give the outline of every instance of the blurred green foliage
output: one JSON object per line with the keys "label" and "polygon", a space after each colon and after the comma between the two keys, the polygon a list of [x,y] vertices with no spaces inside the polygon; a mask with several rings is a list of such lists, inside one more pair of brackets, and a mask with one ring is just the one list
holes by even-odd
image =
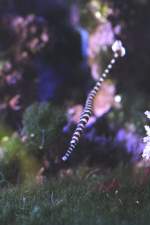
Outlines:
{"label": "blurred green foliage", "polygon": [[[96,180],[94,176],[85,180],[66,178],[62,180],[51,180],[50,183],[43,186],[29,186],[21,188],[11,188],[0,193],[0,223],[4,225],[10,225],[8,224],[17,225],[24,224],[33,225],[63,225],[61,224],[70,225],[90,225],[94,224],[101,225],[109,225],[113,224],[118,225],[149,225],[150,213],[149,215],[150,205],[149,199],[150,195],[149,182],[146,186],[141,186],[133,182],[133,177],[131,177],[131,171],[123,170],[118,169],[112,173],[112,177],[119,180],[119,187],[114,184],[113,188],[108,188],[112,184],[110,176],[99,176]],[[101,186],[105,187],[102,191]]]}
{"label": "blurred green foliage", "polygon": [[21,174],[21,160],[24,153],[24,146],[20,139],[18,135],[14,133],[14,134],[9,135],[9,133],[6,134],[8,135],[3,136],[0,140],[0,148],[1,152],[0,163],[0,171],[1,175],[0,182],[0,186],[4,186],[10,182],[12,183],[16,183],[20,182],[19,179],[19,174]]}
{"label": "blurred green foliage", "polygon": [[50,103],[36,103],[28,107],[24,114],[23,119],[23,128],[22,133],[27,139],[26,144],[28,148],[29,151],[36,155],[43,155],[50,147],[52,145],[55,143],[59,142],[59,139],[62,133],[63,126],[65,123],[66,119],[65,114],[65,110],[57,106],[53,105]]}

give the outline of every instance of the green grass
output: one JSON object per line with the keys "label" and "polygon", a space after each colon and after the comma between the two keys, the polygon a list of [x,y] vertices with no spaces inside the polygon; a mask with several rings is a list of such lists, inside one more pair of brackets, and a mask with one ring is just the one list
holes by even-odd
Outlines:
{"label": "green grass", "polygon": [[42,186],[31,186],[11,188],[0,191],[0,225],[67,225],[139,225],[150,225],[150,185],[148,184],[143,187],[138,185],[134,185],[123,178],[122,177],[123,182],[119,188],[116,188],[110,191],[102,191],[100,188],[102,183],[101,179],[90,178],[86,180],[84,180],[69,178],[71,179],[57,180],[51,180],[51,182]]}

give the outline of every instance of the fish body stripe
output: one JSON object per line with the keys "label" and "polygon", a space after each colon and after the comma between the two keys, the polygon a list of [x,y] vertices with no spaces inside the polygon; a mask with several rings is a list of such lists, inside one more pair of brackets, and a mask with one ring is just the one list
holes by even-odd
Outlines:
{"label": "fish body stripe", "polygon": [[84,112],[87,114],[91,114],[91,111],[90,110],[86,108]]}
{"label": "fish body stripe", "polygon": [[81,134],[79,133],[81,132],[75,132],[74,135],[75,136],[78,138],[79,138]]}
{"label": "fish body stripe", "polygon": [[74,135],[72,138],[72,140],[76,140],[77,142],[78,139],[79,138]]}
{"label": "fish body stripe", "polygon": [[77,127],[76,131],[81,133],[82,132],[82,128],[78,127]]}
{"label": "fish body stripe", "polygon": [[69,148],[68,153],[68,154],[72,153],[73,149],[70,150]]}
{"label": "fish body stripe", "polygon": [[91,102],[91,96],[88,102],[87,100],[85,107],[88,106],[92,106],[93,104],[92,100]]}
{"label": "fish body stripe", "polygon": [[94,90],[97,92],[99,89],[99,87],[95,86]]}
{"label": "fish body stripe", "polygon": [[80,118],[82,119],[83,118],[88,119],[90,115],[89,113],[85,112],[85,114],[82,114],[84,115]]}
{"label": "fish body stripe", "polygon": [[83,124],[86,124],[88,120],[86,118],[82,118],[81,121]]}
{"label": "fish body stripe", "polygon": [[90,107],[94,104],[91,102],[87,102],[85,106],[85,107],[89,106]]}
{"label": "fish body stripe", "polygon": [[91,110],[86,108],[86,109],[81,115],[80,119],[84,117],[88,117],[91,116]]}
{"label": "fish body stripe", "polygon": [[98,89],[99,91],[99,87],[101,86],[101,83],[97,83],[96,86]]}
{"label": "fish body stripe", "polygon": [[77,128],[79,127],[79,128],[83,129],[84,128],[84,124],[83,124],[80,122]]}

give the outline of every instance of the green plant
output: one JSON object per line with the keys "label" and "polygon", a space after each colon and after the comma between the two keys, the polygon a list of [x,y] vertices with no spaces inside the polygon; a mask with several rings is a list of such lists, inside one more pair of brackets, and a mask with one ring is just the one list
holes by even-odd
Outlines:
{"label": "green plant", "polygon": [[23,119],[23,128],[22,132],[23,136],[27,138],[26,144],[28,148],[29,151],[36,155],[40,156],[47,152],[52,145],[58,142],[60,137],[62,133],[63,126],[65,123],[66,118],[65,117],[65,111],[57,106],[55,106],[50,103],[36,103],[28,107],[24,114]]}

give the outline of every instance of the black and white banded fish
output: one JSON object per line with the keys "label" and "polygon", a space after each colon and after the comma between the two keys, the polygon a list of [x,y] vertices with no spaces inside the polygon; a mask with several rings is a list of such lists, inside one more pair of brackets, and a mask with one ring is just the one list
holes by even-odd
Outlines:
{"label": "black and white banded fish", "polygon": [[113,44],[112,48],[114,55],[107,67],[104,71],[100,78],[96,83],[96,84],[93,89],[92,89],[88,95],[83,112],[82,113],[78,124],[74,132],[68,149],[62,158],[63,161],[67,161],[70,156],[75,149],[80,139],[80,137],[84,130],[92,114],[93,104],[94,99],[102,84],[105,79],[110,72],[113,66],[116,62],[119,57],[123,57],[125,54],[125,49],[122,45],[122,43],[121,41],[117,41]]}

